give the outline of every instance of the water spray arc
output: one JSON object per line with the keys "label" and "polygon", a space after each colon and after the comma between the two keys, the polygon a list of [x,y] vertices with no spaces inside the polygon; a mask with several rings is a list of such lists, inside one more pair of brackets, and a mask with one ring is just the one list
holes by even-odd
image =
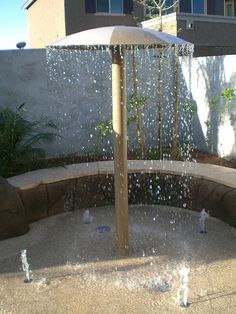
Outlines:
{"label": "water spray arc", "polygon": [[106,49],[112,51],[112,101],[114,145],[114,174],[116,221],[116,229],[117,249],[118,255],[125,255],[129,253],[128,213],[128,190],[127,157],[126,102],[126,83],[125,52],[127,50],[132,51],[136,49],[170,47],[175,46],[188,47],[193,45],[181,39],[171,35],[153,30],[138,27],[118,26],[112,26],[110,27],[104,27],[93,29],[70,35],[48,48],[57,49],[92,50],[102,50]]}

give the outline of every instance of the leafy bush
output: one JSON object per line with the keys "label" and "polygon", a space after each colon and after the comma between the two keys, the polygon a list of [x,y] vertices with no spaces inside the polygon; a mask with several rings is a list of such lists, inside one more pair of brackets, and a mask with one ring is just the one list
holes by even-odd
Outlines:
{"label": "leafy bush", "polygon": [[8,108],[0,109],[0,176],[7,177],[12,175],[15,163],[19,161],[46,157],[43,149],[36,146],[41,143],[51,142],[60,136],[55,133],[48,131],[48,129],[56,129],[56,125],[52,121],[45,117],[42,118],[36,121],[31,122],[24,118],[25,108],[25,103],[23,103],[14,111]]}

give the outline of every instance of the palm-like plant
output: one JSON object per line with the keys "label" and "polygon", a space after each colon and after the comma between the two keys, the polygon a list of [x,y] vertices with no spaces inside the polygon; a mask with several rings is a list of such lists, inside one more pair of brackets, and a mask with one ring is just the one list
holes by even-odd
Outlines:
{"label": "palm-like plant", "polygon": [[24,118],[25,108],[25,103],[23,103],[14,111],[8,108],[2,109],[0,112],[0,175],[6,177],[11,175],[14,164],[18,161],[45,157],[45,151],[41,148],[37,147],[36,145],[46,142],[51,142],[60,137],[55,133],[47,130],[56,129],[56,125],[52,121],[44,117],[36,121],[32,122]]}

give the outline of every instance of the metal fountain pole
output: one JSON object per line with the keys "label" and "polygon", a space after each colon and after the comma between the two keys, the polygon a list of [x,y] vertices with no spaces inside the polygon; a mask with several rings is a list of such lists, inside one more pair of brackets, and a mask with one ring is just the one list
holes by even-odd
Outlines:
{"label": "metal fountain pole", "polygon": [[128,186],[127,163],[127,129],[126,106],[126,79],[125,56],[125,47],[116,45],[112,47],[112,103],[113,125],[114,147],[114,175],[115,197],[116,223],[117,251],[118,255],[126,255],[129,251],[128,218]]}

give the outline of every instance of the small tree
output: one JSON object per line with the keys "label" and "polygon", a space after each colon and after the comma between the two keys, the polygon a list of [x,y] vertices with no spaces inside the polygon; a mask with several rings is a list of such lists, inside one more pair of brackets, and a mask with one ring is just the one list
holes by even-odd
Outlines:
{"label": "small tree", "polygon": [[178,143],[177,139],[178,135],[178,121],[179,101],[179,66],[178,51],[179,50],[175,49],[175,62],[174,81],[173,110],[173,127],[172,138],[171,157],[173,158],[177,158],[178,156]]}
{"label": "small tree", "polygon": [[[162,19],[163,15],[167,13],[169,10],[174,9],[178,6],[180,0],[136,0],[136,2],[140,4],[145,8],[147,13],[146,15],[150,18],[158,17],[159,23],[158,31],[163,31],[163,26]],[[159,67],[158,76],[158,90],[157,94],[158,112],[158,144],[159,158],[162,159],[163,155],[163,150],[162,146],[163,138],[163,128],[162,124],[163,106],[162,83],[161,85],[163,75],[162,71],[163,67],[163,58],[162,51],[160,51],[159,58],[158,69]],[[178,81],[177,83],[178,75],[178,65],[176,61],[175,80],[176,84],[175,89],[175,98],[174,102],[175,112],[176,113],[174,117],[173,144],[172,154],[176,154],[177,147],[177,125],[178,119],[177,121],[178,99]]]}
{"label": "small tree", "polygon": [[[137,91],[136,89],[135,94],[131,95],[131,96],[127,104],[127,127],[128,125],[129,127],[130,123],[135,123],[137,128],[137,139],[139,147],[140,154],[140,158],[142,158],[144,154],[144,147],[142,133],[141,108],[145,105],[147,101],[147,97],[141,97],[137,95]],[[113,130],[113,126],[112,119],[108,119],[96,125],[96,129],[102,138],[105,138],[112,134]]]}
{"label": "small tree", "polygon": [[159,142],[158,143],[159,159],[162,159],[163,157],[163,146],[162,148],[163,140],[163,95],[162,91],[163,83],[162,85],[163,75],[163,58],[162,51],[160,51],[158,62],[158,66],[159,70],[158,71],[158,77],[157,75],[158,81],[157,99],[158,109],[158,138]]}
{"label": "small tree", "polygon": [[167,0],[136,0],[136,2],[140,4],[145,8],[147,13],[146,15],[150,18],[158,17],[158,18],[160,21],[159,29],[157,30],[161,31],[163,30],[162,17],[163,15],[169,11],[169,10],[174,9],[178,6],[179,2],[179,0],[171,0],[173,1]]}
{"label": "small tree", "polygon": [[135,114],[134,114],[136,126],[137,128],[137,139],[139,147],[140,155],[141,158],[145,157],[144,156],[144,146],[143,137],[142,126],[141,111],[141,107],[145,104],[146,98],[140,98],[138,94],[138,76],[137,69],[135,52],[133,50],[132,57],[132,64],[133,84],[133,95],[130,101],[132,105],[132,106],[135,110]]}

